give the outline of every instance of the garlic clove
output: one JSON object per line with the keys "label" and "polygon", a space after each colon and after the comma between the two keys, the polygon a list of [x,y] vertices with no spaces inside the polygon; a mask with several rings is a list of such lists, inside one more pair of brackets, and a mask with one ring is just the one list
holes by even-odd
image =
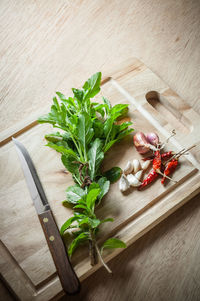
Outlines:
{"label": "garlic clove", "polygon": [[124,174],[126,174],[126,175],[132,172],[133,170],[133,166],[132,162],[128,161],[125,168],[124,169]]}
{"label": "garlic clove", "polygon": [[134,176],[139,180],[140,180],[142,176],[143,170],[139,170]]}
{"label": "garlic clove", "polygon": [[149,160],[142,162],[141,166],[143,170],[146,170],[149,166],[151,161]]}
{"label": "garlic clove", "polygon": [[135,173],[139,171],[141,169],[140,162],[138,159],[134,159],[133,162],[133,172]]}
{"label": "garlic clove", "polygon": [[133,174],[129,174],[128,176],[127,174],[127,179],[130,185],[134,187],[137,187],[141,185],[141,183]]}
{"label": "garlic clove", "polygon": [[119,187],[120,191],[124,192],[125,191],[128,189],[129,189],[130,185],[125,175],[123,173],[122,175],[119,182]]}

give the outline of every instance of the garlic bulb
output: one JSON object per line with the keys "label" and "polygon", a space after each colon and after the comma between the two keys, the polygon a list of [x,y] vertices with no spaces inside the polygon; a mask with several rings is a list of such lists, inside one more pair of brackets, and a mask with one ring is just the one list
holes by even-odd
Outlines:
{"label": "garlic bulb", "polygon": [[119,187],[120,191],[124,192],[125,191],[130,187],[130,185],[125,175],[123,173],[122,175],[119,182]]}
{"label": "garlic bulb", "polygon": [[146,138],[146,137],[143,132],[139,132],[135,134],[133,138],[133,142],[135,146],[137,151],[141,154],[144,154],[148,152],[149,150],[149,144]]}
{"label": "garlic bulb", "polygon": [[139,180],[140,180],[143,172],[143,170],[139,170],[134,176]]}
{"label": "garlic bulb", "polygon": [[141,166],[143,170],[145,170],[149,167],[150,163],[150,160],[145,160],[147,161],[142,162]]}
{"label": "garlic bulb", "polygon": [[132,162],[128,161],[125,168],[124,169],[124,174],[126,174],[126,175],[132,172],[133,170],[133,166]]}
{"label": "garlic bulb", "polygon": [[146,136],[147,141],[151,144],[155,146],[157,146],[159,143],[159,138],[157,134],[153,132],[149,133],[147,133]]}
{"label": "garlic bulb", "polygon": [[128,176],[127,174],[127,179],[130,185],[134,187],[137,187],[141,185],[141,183],[133,174],[129,174]]}
{"label": "garlic bulb", "polygon": [[134,173],[138,172],[141,168],[140,163],[141,162],[137,159],[134,159],[133,162],[133,169]]}

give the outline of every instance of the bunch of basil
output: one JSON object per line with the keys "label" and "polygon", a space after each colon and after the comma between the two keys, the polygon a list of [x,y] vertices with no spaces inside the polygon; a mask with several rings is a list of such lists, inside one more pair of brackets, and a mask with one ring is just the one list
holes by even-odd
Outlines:
{"label": "bunch of basil", "polygon": [[128,108],[128,104],[118,104],[112,107],[109,101],[103,97],[103,103],[94,102],[91,100],[100,90],[101,74],[99,71],[86,81],[81,89],[77,89],[73,88],[73,97],[67,98],[59,92],[56,93],[60,101],[54,96],[50,113],[39,118],[38,123],[48,123],[52,124],[54,128],[59,128],[61,131],[46,135],[45,137],[48,142],[47,146],[51,147],[62,154],[61,159],[65,167],[72,175],[75,185],[67,188],[66,192],[67,198],[63,203],[65,206],[67,202],[73,205],[74,215],[63,224],[60,231],[62,236],[68,228],[78,228],[73,232],[74,238],[68,248],[68,253],[70,257],[78,245],[84,242],[88,242],[90,251],[91,263],[93,265],[97,263],[99,258],[102,263],[109,272],[111,272],[102,257],[102,252],[104,248],[122,248],[126,247],[125,243],[115,238],[111,238],[104,242],[100,250],[96,240],[96,235],[102,223],[114,221],[112,218],[101,220],[96,217],[95,208],[101,201],[104,196],[108,191],[111,183],[119,179],[121,175],[121,168],[115,167],[103,174],[100,168],[105,154],[111,147],[115,143],[131,133],[134,130],[127,128],[132,124],[131,122],[115,123],[118,119],[123,117],[127,114]]}

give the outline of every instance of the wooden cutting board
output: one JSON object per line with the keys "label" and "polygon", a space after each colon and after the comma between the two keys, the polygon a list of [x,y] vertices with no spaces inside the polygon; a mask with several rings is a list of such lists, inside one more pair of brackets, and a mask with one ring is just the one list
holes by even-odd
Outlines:
{"label": "wooden cutting board", "polygon": [[[162,186],[159,180],[146,190],[140,191],[133,189],[127,194],[121,194],[118,188],[118,183],[113,184],[109,192],[96,212],[98,217],[103,218],[113,217],[115,219],[113,223],[102,225],[98,241],[100,244],[106,239],[112,236],[122,239],[129,245],[185,203],[200,191],[200,119],[198,114],[175,93],[156,75],[138,60],[134,59],[129,64],[120,66],[105,77],[102,82],[102,90],[101,94],[107,97],[113,105],[119,103],[129,103],[129,116],[133,123],[133,128],[137,131],[149,132],[156,131],[163,142],[170,134],[175,128],[177,135],[169,141],[165,149],[177,151],[195,144],[198,145],[186,156],[180,158],[180,166],[172,176],[178,183],[168,182],[166,186]],[[34,118],[35,114],[27,120],[23,121],[2,133],[1,138],[0,173],[1,177],[0,214],[1,251],[0,264],[1,273],[6,281],[21,300],[48,300],[62,291],[60,283],[34,207],[27,188],[18,158],[11,137],[15,135],[26,146],[34,162],[59,227],[72,215],[72,211],[62,206],[61,201],[65,199],[65,189],[73,183],[71,175],[66,172],[60,160],[60,155],[51,149],[44,147],[45,142],[44,135],[53,131],[50,125],[38,125]],[[108,169],[113,166],[124,168],[128,160],[141,157],[136,151],[132,143],[132,135],[113,147],[106,156],[103,169]],[[100,267],[100,264],[94,267],[90,266],[87,248],[83,248],[77,252],[72,260],[75,270],[81,281]],[[117,255],[122,249],[105,252],[106,261]],[[37,115],[48,112],[49,108],[44,108]]]}

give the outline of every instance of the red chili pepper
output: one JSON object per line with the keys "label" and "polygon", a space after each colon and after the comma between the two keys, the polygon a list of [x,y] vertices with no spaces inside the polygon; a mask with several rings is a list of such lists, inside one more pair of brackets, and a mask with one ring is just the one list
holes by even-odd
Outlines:
{"label": "red chili pepper", "polygon": [[[169,151],[167,152],[163,152],[165,153],[161,154],[161,159],[167,159],[171,158],[174,154],[174,152],[173,151]],[[152,160],[154,159],[154,155],[147,157],[142,159],[143,161]]]}
{"label": "red chili pepper", "polygon": [[155,150],[154,156],[155,156],[153,160],[153,167],[155,170],[155,171],[159,173],[161,168],[161,155],[159,150],[157,150],[156,152]]}
{"label": "red chili pepper", "polygon": [[161,155],[162,160],[163,159],[167,159],[171,158],[174,154],[174,152],[173,151],[169,151],[167,152],[166,152],[162,154]]}
{"label": "red chili pepper", "polygon": [[178,160],[175,158],[173,159],[167,163],[167,164],[164,171],[164,175],[165,175],[163,178],[162,177],[161,183],[164,184],[164,183],[166,179],[167,178],[165,176],[167,176],[169,176],[173,171],[174,173],[174,171],[178,165]]}
{"label": "red chili pepper", "polygon": [[143,181],[142,184],[137,188],[140,190],[154,181],[158,176],[158,174],[154,168],[153,168],[148,175]]}

